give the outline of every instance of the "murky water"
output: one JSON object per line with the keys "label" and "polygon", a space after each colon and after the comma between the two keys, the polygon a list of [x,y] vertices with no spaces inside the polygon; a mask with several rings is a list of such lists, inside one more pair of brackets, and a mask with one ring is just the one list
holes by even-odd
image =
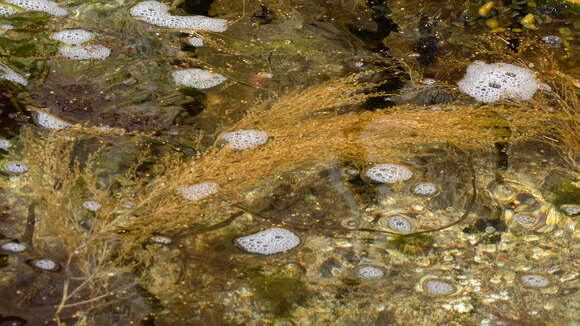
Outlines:
{"label": "murky water", "polygon": [[550,325],[580,325],[579,219],[580,213],[580,55],[580,5],[575,1],[283,1],[178,0],[171,2],[12,0],[0,3],[0,157],[0,325]]}

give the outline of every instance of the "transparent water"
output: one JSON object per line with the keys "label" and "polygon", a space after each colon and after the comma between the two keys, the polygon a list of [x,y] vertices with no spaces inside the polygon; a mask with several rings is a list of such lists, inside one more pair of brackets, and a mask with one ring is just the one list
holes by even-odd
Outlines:
{"label": "transparent water", "polygon": [[[299,1],[167,1],[168,11],[149,18],[135,14],[137,1],[66,1],[55,3],[12,1],[0,3],[0,84],[0,152],[2,168],[0,179],[0,325],[580,325],[579,230],[580,202],[579,7],[576,1]],[[517,94],[527,86],[520,82],[514,91],[505,91],[512,74],[479,85],[489,91],[503,90],[496,102],[479,102],[457,86],[475,60],[526,68],[536,89],[529,99]],[[52,35],[70,29],[82,29],[68,39]],[[198,79],[190,76],[186,69],[197,69]]]}

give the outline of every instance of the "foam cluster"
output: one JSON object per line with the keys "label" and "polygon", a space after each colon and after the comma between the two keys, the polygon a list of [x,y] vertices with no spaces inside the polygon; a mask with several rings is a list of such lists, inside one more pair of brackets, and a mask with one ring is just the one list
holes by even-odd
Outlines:
{"label": "foam cluster", "polygon": [[205,89],[213,87],[218,85],[226,81],[228,79],[226,77],[218,73],[213,73],[204,69],[196,68],[191,69],[179,70],[172,73],[173,78],[178,86],[183,86],[195,88],[200,89]]}
{"label": "foam cluster", "polygon": [[[64,16],[68,15],[68,11],[55,2],[47,0],[5,0],[4,2],[21,8],[25,11],[37,11],[44,12],[50,15],[57,16]],[[17,13],[21,11],[14,8],[6,6],[0,5],[0,16],[9,16]]]}
{"label": "foam cluster", "polygon": [[538,88],[542,88],[543,84],[539,83],[531,70],[506,63],[498,63],[486,64],[480,61],[476,61],[468,67],[465,77],[457,84],[460,90],[476,99],[477,101],[489,103],[497,101],[501,98],[505,98],[515,100],[530,100]]}
{"label": "foam cluster", "polygon": [[12,143],[7,139],[0,138],[0,149],[6,150],[12,147]]}
{"label": "foam cluster", "polygon": [[93,38],[94,34],[85,30],[79,29],[69,29],[71,30],[66,30],[59,32],[53,33],[51,37],[55,40],[65,43],[69,45],[79,45],[89,41]]}
{"label": "foam cluster", "polygon": [[12,162],[8,162],[4,163],[2,167],[4,171],[9,173],[18,174],[24,173],[28,171],[28,167],[24,163],[16,161],[10,161]]}
{"label": "foam cluster", "polygon": [[66,45],[59,48],[59,55],[75,60],[87,60],[92,59],[101,60],[105,59],[110,55],[111,51],[110,49],[104,46],[100,45],[89,45],[85,46],[79,45],[69,46],[71,45]]}
{"label": "foam cluster", "polygon": [[55,262],[52,260],[44,258],[40,258],[42,259],[33,259],[28,261],[27,263],[31,266],[38,269],[46,271],[55,271],[59,269],[59,265]]}
{"label": "foam cluster", "polygon": [[188,200],[195,201],[200,200],[218,192],[219,188],[218,184],[214,182],[205,182],[189,186],[183,186],[176,189],[181,193],[182,197]]}
{"label": "foam cluster", "polygon": [[358,269],[358,274],[360,278],[368,280],[373,280],[382,278],[384,275],[384,271],[380,268],[372,266],[365,266],[363,267]]}
{"label": "foam cluster", "polygon": [[54,116],[44,112],[40,111],[34,111],[34,117],[38,125],[50,129],[60,130],[65,128],[72,125]]}
{"label": "foam cluster", "polygon": [[187,40],[189,44],[195,47],[199,47],[204,45],[203,40],[203,38],[199,37],[190,37],[192,38],[188,38]]}
{"label": "foam cluster", "polygon": [[388,227],[398,232],[404,233],[408,233],[412,232],[414,228],[411,222],[405,217],[401,215],[393,215],[388,218],[387,223]]}
{"label": "foam cluster", "polygon": [[428,196],[436,194],[438,191],[437,187],[434,184],[430,183],[421,183],[416,185],[415,185],[412,190],[413,193],[417,195]]}
{"label": "foam cluster", "polygon": [[222,139],[227,142],[229,147],[235,149],[239,149],[241,150],[250,148],[261,145],[266,143],[268,139],[268,135],[265,131],[257,130],[239,130],[227,133],[222,136]]}
{"label": "foam cluster", "polygon": [[135,18],[146,22],[158,26],[187,31],[188,30],[199,30],[217,32],[224,32],[227,28],[227,20],[223,19],[219,19],[202,16],[174,16],[168,13],[169,7],[161,2],[155,1],[143,1],[131,8],[130,13]]}
{"label": "foam cluster", "polygon": [[551,284],[550,280],[546,277],[542,275],[538,274],[525,274],[521,276],[520,275],[520,280],[524,286],[531,288],[541,288],[549,286]]}
{"label": "foam cluster", "polygon": [[95,212],[101,208],[101,204],[97,203],[99,202],[91,201],[86,201],[81,205],[87,210]]}
{"label": "foam cluster", "polygon": [[11,241],[9,242],[3,243],[0,247],[3,250],[11,252],[23,252],[25,249],[26,251],[26,246],[17,242]]}
{"label": "foam cluster", "polygon": [[386,163],[377,165],[367,170],[365,174],[370,179],[375,182],[384,183],[395,183],[398,181],[405,181],[409,179],[413,176],[413,172],[405,166],[394,164]]}
{"label": "foam cluster", "polygon": [[424,290],[431,295],[436,296],[446,296],[451,294],[455,292],[456,288],[451,284],[443,280],[431,279],[432,280],[427,280],[424,284]]}
{"label": "foam cluster", "polygon": [[238,238],[235,241],[241,248],[250,253],[254,253],[266,255],[281,253],[292,249],[299,245],[301,241],[299,237],[291,231],[281,228],[275,228],[277,227],[268,229],[246,236]]}
{"label": "foam cluster", "polygon": [[22,85],[25,86],[28,84],[27,80],[19,74],[13,70],[5,66],[1,65],[0,66],[0,70],[4,73],[0,74],[0,79],[2,79],[14,82]]}

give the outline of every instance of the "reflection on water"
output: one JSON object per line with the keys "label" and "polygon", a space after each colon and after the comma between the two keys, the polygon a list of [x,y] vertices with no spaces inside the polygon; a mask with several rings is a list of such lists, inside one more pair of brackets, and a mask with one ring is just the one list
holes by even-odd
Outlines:
{"label": "reflection on water", "polygon": [[12,0],[0,3],[0,157],[0,325],[579,325],[579,287],[580,145],[578,45],[580,8],[575,1],[300,1],[147,1],[65,2]]}

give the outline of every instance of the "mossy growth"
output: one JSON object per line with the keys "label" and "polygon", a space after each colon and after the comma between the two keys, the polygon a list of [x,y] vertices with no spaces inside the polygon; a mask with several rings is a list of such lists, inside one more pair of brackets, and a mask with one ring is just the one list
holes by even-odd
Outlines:
{"label": "mossy growth", "polygon": [[552,190],[553,192],[552,204],[559,209],[562,205],[569,204],[580,204],[580,187],[573,183],[569,182],[565,182],[557,186]]}
{"label": "mossy growth", "polygon": [[391,240],[389,242],[390,245],[401,252],[408,255],[418,255],[425,254],[432,246],[434,242],[433,237],[425,234],[416,234],[412,235],[400,235],[395,237]]}
{"label": "mossy growth", "polygon": [[264,302],[266,310],[278,316],[286,315],[295,303],[299,302],[307,295],[305,286],[302,281],[296,278],[276,276],[261,276],[252,280],[250,284],[257,297]]}

